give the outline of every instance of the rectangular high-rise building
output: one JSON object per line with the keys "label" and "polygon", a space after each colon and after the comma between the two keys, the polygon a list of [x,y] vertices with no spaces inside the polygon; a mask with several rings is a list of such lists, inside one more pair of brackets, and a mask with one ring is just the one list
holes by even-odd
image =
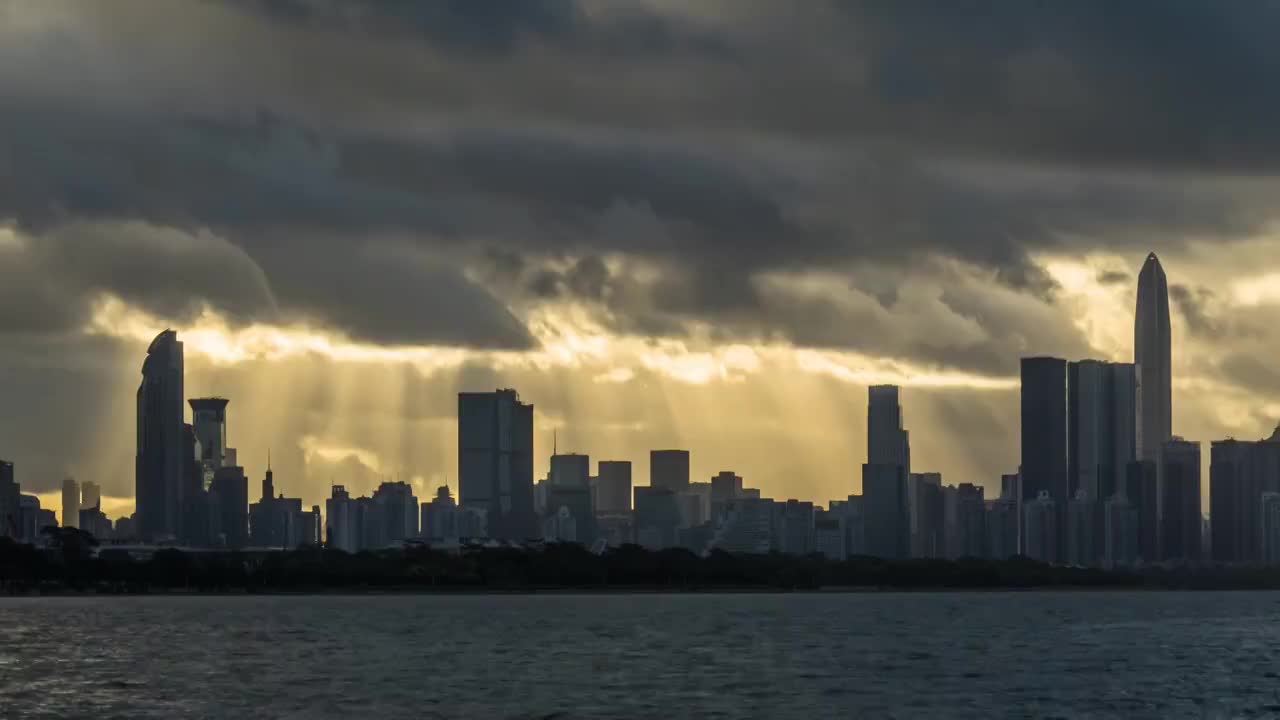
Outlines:
{"label": "rectangular high-rise building", "polygon": [[1199,562],[1201,558],[1201,457],[1200,444],[1175,437],[1164,444],[1161,456],[1162,518],[1162,549],[1161,556],[1163,560],[1191,563]]}
{"label": "rectangular high-rise building", "polygon": [[1128,463],[1137,459],[1137,411],[1140,394],[1137,371],[1132,364],[1085,360],[1069,364],[1068,391],[1069,442],[1068,455],[1069,491],[1073,500],[1077,490],[1084,489],[1090,498],[1100,503],[1113,495],[1125,481]]}
{"label": "rectangular high-rise building", "polygon": [[890,559],[902,559],[908,557],[909,552],[910,534],[905,472],[902,465],[864,464],[863,469],[863,499],[866,537],[865,550],[868,555]]}
{"label": "rectangular high-rise building", "polygon": [[460,393],[458,416],[459,456],[459,504],[461,508],[484,513],[488,532],[495,538],[521,540],[536,536],[539,524],[534,514],[533,489],[533,405],[521,403],[517,391],[505,389],[489,393]]}
{"label": "rectangular high-rise building", "polygon": [[[1055,533],[1064,530],[1066,510],[1069,494],[1068,469],[1069,432],[1068,419],[1068,364],[1066,360],[1048,357],[1030,357],[1021,360],[1021,466],[1024,533],[1029,532],[1025,521],[1032,517],[1025,505],[1033,501],[1042,502],[1039,512],[1045,507],[1053,507],[1059,514],[1052,524]],[[1037,549],[1057,551],[1064,543],[1065,537],[1056,536],[1051,544],[1037,540]],[[1056,556],[1038,556],[1037,560],[1056,561]],[[1049,525],[1043,522],[1038,529],[1042,530]],[[1042,497],[1052,504],[1043,506]]]}
{"label": "rectangular high-rise building", "polygon": [[650,487],[666,489],[678,494],[687,492],[690,481],[690,453],[686,450],[651,450],[650,455]]}
{"label": "rectangular high-rise building", "polygon": [[1280,564],[1280,492],[1264,492],[1260,500],[1261,560],[1262,564],[1273,567]]}
{"label": "rectangular high-rise building", "polygon": [[1232,563],[1258,562],[1261,551],[1260,506],[1262,494],[1266,492],[1280,492],[1280,427],[1269,438],[1254,442],[1240,441],[1232,439],[1214,442],[1211,447],[1210,484],[1210,511],[1213,559],[1217,562]]}
{"label": "rectangular high-rise building", "polygon": [[598,514],[607,515],[625,514],[631,510],[632,481],[632,467],[630,461],[599,461],[598,469],[597,491],[595,501],[595,509]]}
{"label": "rectangular high-rise building", "polygon": [[1158,496],[1157,462],[1149,460],[1136,460],[1128,464],[1126,475],[1125,496],[1134,513],[1137,538],[1135,550],[1136,556],[1145,563],[1155,563],[1160,557],[1159,494]]}
{"label": "rectangular high-rise building", "polygon": [[[900,402],[900,387],[893,385],[878,385],[868,387],[867,432],[867,465],[899,468],[905,487],[907,555],[914,554],[921,546],[919,519],[920,505],[911,473],[909,433],[904,428],[903,414]],[[889,471],[876,470],[874,474],[878,478]],[[864,483],[867,474],[864,468]]]}
{"label": "rectangular high-rise building", "polygon": [[62,505],[62,527],[78,527],[79,512],[81,508],[81,492],[79,484],[72,477],[68,477],[63,480],[61,493]]}
{"label": "rectangular high-rise building", "polygon": [[590,461],[588,454],[558,454],[551,457],[550,466],[550,477],[552,486],[589,487]]}
{"label": "rectangular high-rise building", "polygon": [[21,492],[20,487],[15,478],[13,462],[0,460],[0,537],[8,537],[17,539],[20,535],[21,517]]}

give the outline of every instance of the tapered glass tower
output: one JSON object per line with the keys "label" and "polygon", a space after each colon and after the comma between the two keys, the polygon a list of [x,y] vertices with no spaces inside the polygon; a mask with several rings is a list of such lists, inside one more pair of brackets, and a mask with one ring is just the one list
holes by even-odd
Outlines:
{"label": "tapered glass tower", "polygon": [[1141,402],[1138,433],[1140,457],[1145,460],[1158,461],[1163,445],[1172,437],[1171,414],[1171,341],[1168,290],[1165,273],[1156,255],[1152,252],[1147,258],[1139,276],[1135,323],[1134,362],[1138,367]]}

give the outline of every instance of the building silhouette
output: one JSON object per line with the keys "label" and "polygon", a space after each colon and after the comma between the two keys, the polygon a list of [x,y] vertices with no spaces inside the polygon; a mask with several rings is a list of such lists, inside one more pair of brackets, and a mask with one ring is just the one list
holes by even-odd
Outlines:
{"label": "building silhouette", "polygon": [[1139,449],[1142,458],[1158,462],[1162,446],[1172,437],[1171,410],[1171,339],[1168,289],[1165,273],[1155,253],[1149,253],[1139,275],[1135,319],[1134,364],[1139,368],[1141,392]]}
{"label": "building silhouette", "polygon": [[918,520],[915,515],[915,494],[910,487],[910,448],[908,431],[904,429],[898,386],[880,385],[868,387],[867,460],[862,469],[863,499],[865,514],[865,549],[868,554],[889,558],[904,558],[909,556]]}
{"label": "building silhouette", "polygon": [[1024,521],[1023,554],[1033,559],[1053,564],[1060,555],[1058,546],[1061,536],[1058,526],[1059,516],[1056,506],[1057,504],[1048,491],[1040,491],[1037,497],[1023,504]]}
{"label": "building silhouette", "polygon": [[184,499],[182,476],[182,457],[184,421],[183,346],[173,330],[165,330],[158,335],[149,346],[142,370],[142,380],[137,393],[137,424],[135,486],[138,532],[143,539],[151,541],[173,541],[181,536]]}
{"label": "building silhouette", "polygon": [[1136,460],[1129,463],[1126,473],[1125,496],[1134,512],[1137,538],[1135,551],[1138,558],[1147,563],[1155,562],[1161,558],[1160,541],[1158,478],[1157,462],[1149,460]]}
{"label": "building silhouette", "polygon": [[1201,455],[1200,444],[1175,437],[1164,444],[1161,456],[1162,515],[1161,548],[1161,560],[1187,563],[1198,563],[1201,559]]}
{"label": "building silhouette", "polygon": [[598,515],[617,515],[629,513],[631,507],[632,485],[632,464],[628,461],[600,461],[598,465],[597,488],[595,499],[595,510]]}
{"label": "building silhouette", "polygon": [[20,487],[15,478],[14,465],[11,461],[0,460],[0,537],[18,538],[20,534],[21,512],[21,492]]}
{"label": "building silhouette", "polygon": [[669,449],[650,451],[650,487],[666,489],[678,494],[687,492],[690,484],[690,453],[686,450]]}
{"label": "building silhouette", "polygon": [[459,505],[463,508],[483,511],[489,534],[496,538],[519,540],[537,536],[533,488],[533,406],[521,402],[515,390],[503,389],[488,393],[459,393],[458,418],[459,460]]}
{"label": "building silhouette", "polygon": [[862,476],[865,538],[865,551],[869,555],[891,559],[903,559],[909,556],[910,534],[907,500],[905,468],[900,465],[878,464],[864,464]]}
{"label": "building silhouette", "polygon": [[[1068,466],[1069,435],[1068,422],[1068,362],[1062,359],[1049,357],[1030,357],[1021,360],[1021,454],[1022,498],[1024,506],[1033,501],[1042,503],[1046,498],[1060,514],[1052,525],[1056,533],[1065,528],[1066,506],[1069,497]],[[1057,535],[1052,543],[1038,542],[1036,552],[1056,552],[1066,538]],[[1056,554],[1032,556],[1047,561],[1057,561]],[[1024,509],[1024,521],[1031,516],[1029,509]],[[1024,530],[1029,539],[1032,531],[1029,527]],[[1025,542],[1029,554],[1031,547]]]}
{"label": "building silhouette", "polygon": [[81,504],[81,495],[80,486],[74,478],[68,477],[63,480],[61,494],[63,527],[79,527],[78,521]]}
{"label": "building silhouette", "polygon": [[195,440],[198,444],[198,457],[205,474],[211,476],[216,470],[224,465],[227,446],[227,417],[226,410],[229,400],[222,398],[197,398],[188,401],[191,408],[193,421],[191,425]]}
{"label": "building silhouette", "polygon": [[1258,562],[1261,551],[1261,497],[1264,492],[1280,492],[1280,427],[1266,439],[1252,442],[1230,439],[1213,442],[1211,448],[1210,481],[1211,552],[1214,562],[1231,563]]}

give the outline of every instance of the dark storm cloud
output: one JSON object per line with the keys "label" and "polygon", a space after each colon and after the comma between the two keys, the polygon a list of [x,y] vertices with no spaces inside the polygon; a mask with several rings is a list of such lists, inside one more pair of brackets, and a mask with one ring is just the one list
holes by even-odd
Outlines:
{"label": "dark storm cloud", "polygon": [[[1273,35],[1280,22],[1280,5],[1274,2],[1218,3],[1201,0],[1155,0],[1034,3],[931,0],[896,2],[724,3],[710,6],[702,17],[720,16],[717,24],[677,10],[553,0],[500,5],[459,1],[433,3],[381,2],[359,3],[294,0],[282,3],[232,2],[292,27],[386,36],[458,62],[460,72],[478,56],[517,63],[530,42],[553,49],[566,72],[590,79],[591,98],[567,93],[559,78],[512,75],[511,82],[527,85],[485,98],[466,93],[466,107],[524,111],[535,115],[632,127],[740,130],[814,138],[883,138],[943,151],[1094,166],[1271,169],[1280,161],[1280,145],[1272,131],[1280,119],[1280,91],[1272,81],[1280,62]],[[680,105],[644,101],[625,80],[625,71],[643,65],[642,72],[664,81],[640,87],[679,98]],[[454,95],[450,79],[431,79],[427,86]],[[599,82],[596,73],[619,75],[614,83]],[[581,63],[609,60],[599,68],[582,68]]]}
{"label": "dark storm cloud", "polygon": [[[955,258],[1050,304],[1056,291],[1032,252],[1137,251],[1195,234],[1230,238],[1249,233],[1266,221],[1267,181],[1227,189],[1192,175],[1159,176],[1066,168],[1105,154],[1114,166],[1197,166],[1195,143],[1179,134],[1174,94],[1157,79],[1146,95],[1126,84],[1174,61],[1167,41],[1189,42],[1207,65],[1186,77],[1214,79],[1271,47],[1257,43],[1247,20],[1266,21],[1272,6],[1208,13],[1192,3],[1021,5],[979,8],[938,2],[805,4],[727,3],[701,16],[658,5],[613,6],[559,2],[346,3],[295,0],[199,4],[187,24],[169,3],[123,3],[114,13],[83,9],[100,41],[102,61],[166,79],[165,46],[131,33],[138,17],[166,18],[175,39],[220,36],[237,57],[264,59],[263,73],[178,63],[181,81],[122,87],[114,102],[91,107],[78,97],[76,75],[49,71],[46,93],[1,73],[0,155],[0,214],[38,232],[80,219],[133,220],[226,238],[262,273],[269,295],[199,293],[235,316],[302,315],[376,342],[437,342],[489,347],[528,347],[528,334],[489,294],[513,303],[568,296],[607,307],[617,329],[652,334],[679,334],[685,321],[710,321],[728,337],[737,329],[828,346],[850,343],[840,312],[760,296],[758,276],[781,271],[859,272],[854,283],[888,309],[897,305],[899,282],[936,258]],[[1191,91],[1265,116],[1264,89],[1245,98],[1239,82]],[[649,286],[611,273],[604,260],[620,255],[660,273]],[[1167,121],[1130,152],[1115,148],[1159,111]],[[296,49],[312,62],[283,74],[268,72]],[[1223,162],[1232,163],[1232,143],[1258,138],[1229,125]],[[150,93],[170,93],[182,113],[163,111]],[[485,287],[476,287],[458,269],[481,264]],[[171,304],[164,287],[150,287],[144,303]],[[470,308],[462,319],[428,311],[443,306]],[[1192,147],[1181,157],[1161,155],[1162,146]],[[1220,48],[1238,25],[1244,42]],[[404,263],[388,245],[417,252]],[[974,349],[973,365],[994,350]]]}
{"label": "dark storm cloud", "polygon": [[1194,335],[1212,338],[1219,337],[1223,331],[1222,324],[1208,313],[1206,306],[1214,300],[1214,293],[1206,287],[1192,287],[1182,284],[1174,284],[1169,286],[1170,299],[1185,322],[1189,331]]}
{"label": "dark storm cloud", "polygon": [[435,0],[429,3],[412,0],[218,0],[229,6],[256,13],[277,22],[303,27],[334,29],[422,42],[444,49],[470,55],[509,54],[528,43],[542,43],[565,50],[623,56],[684,51],[718,53],[727,50],[715,34],[668,19],[639,4],[609,6],[572,0],[536,0],[531,2],[497,3],[468,0]]}

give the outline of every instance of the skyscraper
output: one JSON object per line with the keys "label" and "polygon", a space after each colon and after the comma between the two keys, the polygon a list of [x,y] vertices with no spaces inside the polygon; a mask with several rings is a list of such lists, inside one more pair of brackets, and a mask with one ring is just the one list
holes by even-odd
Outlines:
{"label": "skyscraper", "polygon": [[91,481],[85,481],[81,487],[81,496],[80,507],[87,508],[96,506],[100,507],[101,499],[101,489],[97,484]]}
{"label": "skyscraper", "polygon": [[183,500],[182,457],[184,419],[183,404],[183,346],[173,330],[165,330],[156,337],[149,347],[142,369],[142,380],[137,393],[137,444],[135,474],[135,493],[137,506],[138,534],[144,540],[177,539],[181,534]]}
{"label": "skyscraper", "polygon": [[1099,503],[1108,499],[1124,484],[1128,464],[1137,458],[1137,414],[1140,392],[1136,368],[1133,364],[1083,360],[1069,364],[1068,405],[1069,429],[1068,475],[1070,496],[1074,499],[1078,490],[1085,490],[1089,498]]}
{"label": "skyscraper", "polygon": [[1135,322],[1134,361],[1140,372],[1141,400],[1139,450],[1142,458],[1158,462],[1164,443],[1172,437],[1171,414],[1171,337],[1168,292],[1166,276],[1156,255],[1152,252],[1147,258],[1139,275]]}
{"label": "skyscraper", "polygon": [[68,477],[63,480],[62,487],[62,527],[78,527],[79,512],[81,508],[81,494],[79,485],[75,479]]}
{"label": "skyscraper", "polygon": [[[1028,519],[1037,518],[1050,508],[1061,514],[1053,523],[1043,522],[1035,529],[1043,534],[1050,527],[1055,533],[1065,528],[1065,510],[1069,501],[1068,462],[1069,429],[1068,422],[1068,362],[1062,359],[1047,357],[1032,357],[1021,360],[1021,429],[1022,499],[1025,504],[1035,500],[1038,504],[1034,509],[1024,508],[1024,528]],[[1037,537],[1036,551],[1042,553],[1056,552],[1064,543],[1062,538],[1055,536],[1052,543]],[[1054,561],[1056,556],[1035,556],[1041,560]],[[1031,528],[1024,530],[1024,537],[1030,539]]]}
{"label": "skyscraper", "polygon": [[652,487],[670,490],[678,494],[688,491],[690,480],[690,455],[688,450],[651,450],[650,455],[650,483]]}
{"label": "skyscraper", "polygon": [[632,481],[631,472],[631,463],[627,461],[599,461],[598,466],[598,474],[597,493],[595,501],[595,511],[600,514],[625,514],[631,510]]}
{"label": "skyscraper", "polygon": [[1166,443],[1162,449],[1160,478],[1162,501],[1162,559],[1192,563],[1199,562],[1201,558],[1201,455],[1200,444],[1175,437]]}
{"label": "skyscraper", "polygon": [[910,464],[909,436],[903,425],[902,411],[899,400],[899,387],[891,385],[869,386],[868,393],[868,445],[867,463],[874,465],[893,465],[902,467],[904,476],[910,476]]}
{"label": "skyscraper", "polygon": [[194,436],[199,445],[200,460],[209,477],[224,465],[227,440],[226,408],[229,400],[221,398],[198,398],[189,400],[189,404],[192,409]]}
{"label": "skyscraper", "polygon": [[537,525],[534,513],[533,484],[533,405],[521,403],[515,390],[503,389],[488,393],[459,393],[458,420],[459,454],[459,506],[464,509],[483,512],[489,534],[496,538],[522,540],[536,535]]}
{"label": "skyscraper", "polygon": [[867,463],[863,467],[863,498],[865,513],[865,549],[868,555],[891,559],[900,559],[908,557],[910,548],[910,531],[906,491],[907,485],[903,467],[899,465]]}
{"label": "skyscraper", "polygon": [[14,467],[12,462],[0,460],[0,537],[20,538],[21,504],[21,492],[14,475]]}
{"label": "skyscraper", "polygon": [[898,388],[892,384],[868,387],[867,461],[863,468],[863,494],[867,511],[866,530],[866,544],[868,553],[885,557],[909,557],[918,530],[919,523],[915,489],[911,481],[909,435],[904,428]]}

